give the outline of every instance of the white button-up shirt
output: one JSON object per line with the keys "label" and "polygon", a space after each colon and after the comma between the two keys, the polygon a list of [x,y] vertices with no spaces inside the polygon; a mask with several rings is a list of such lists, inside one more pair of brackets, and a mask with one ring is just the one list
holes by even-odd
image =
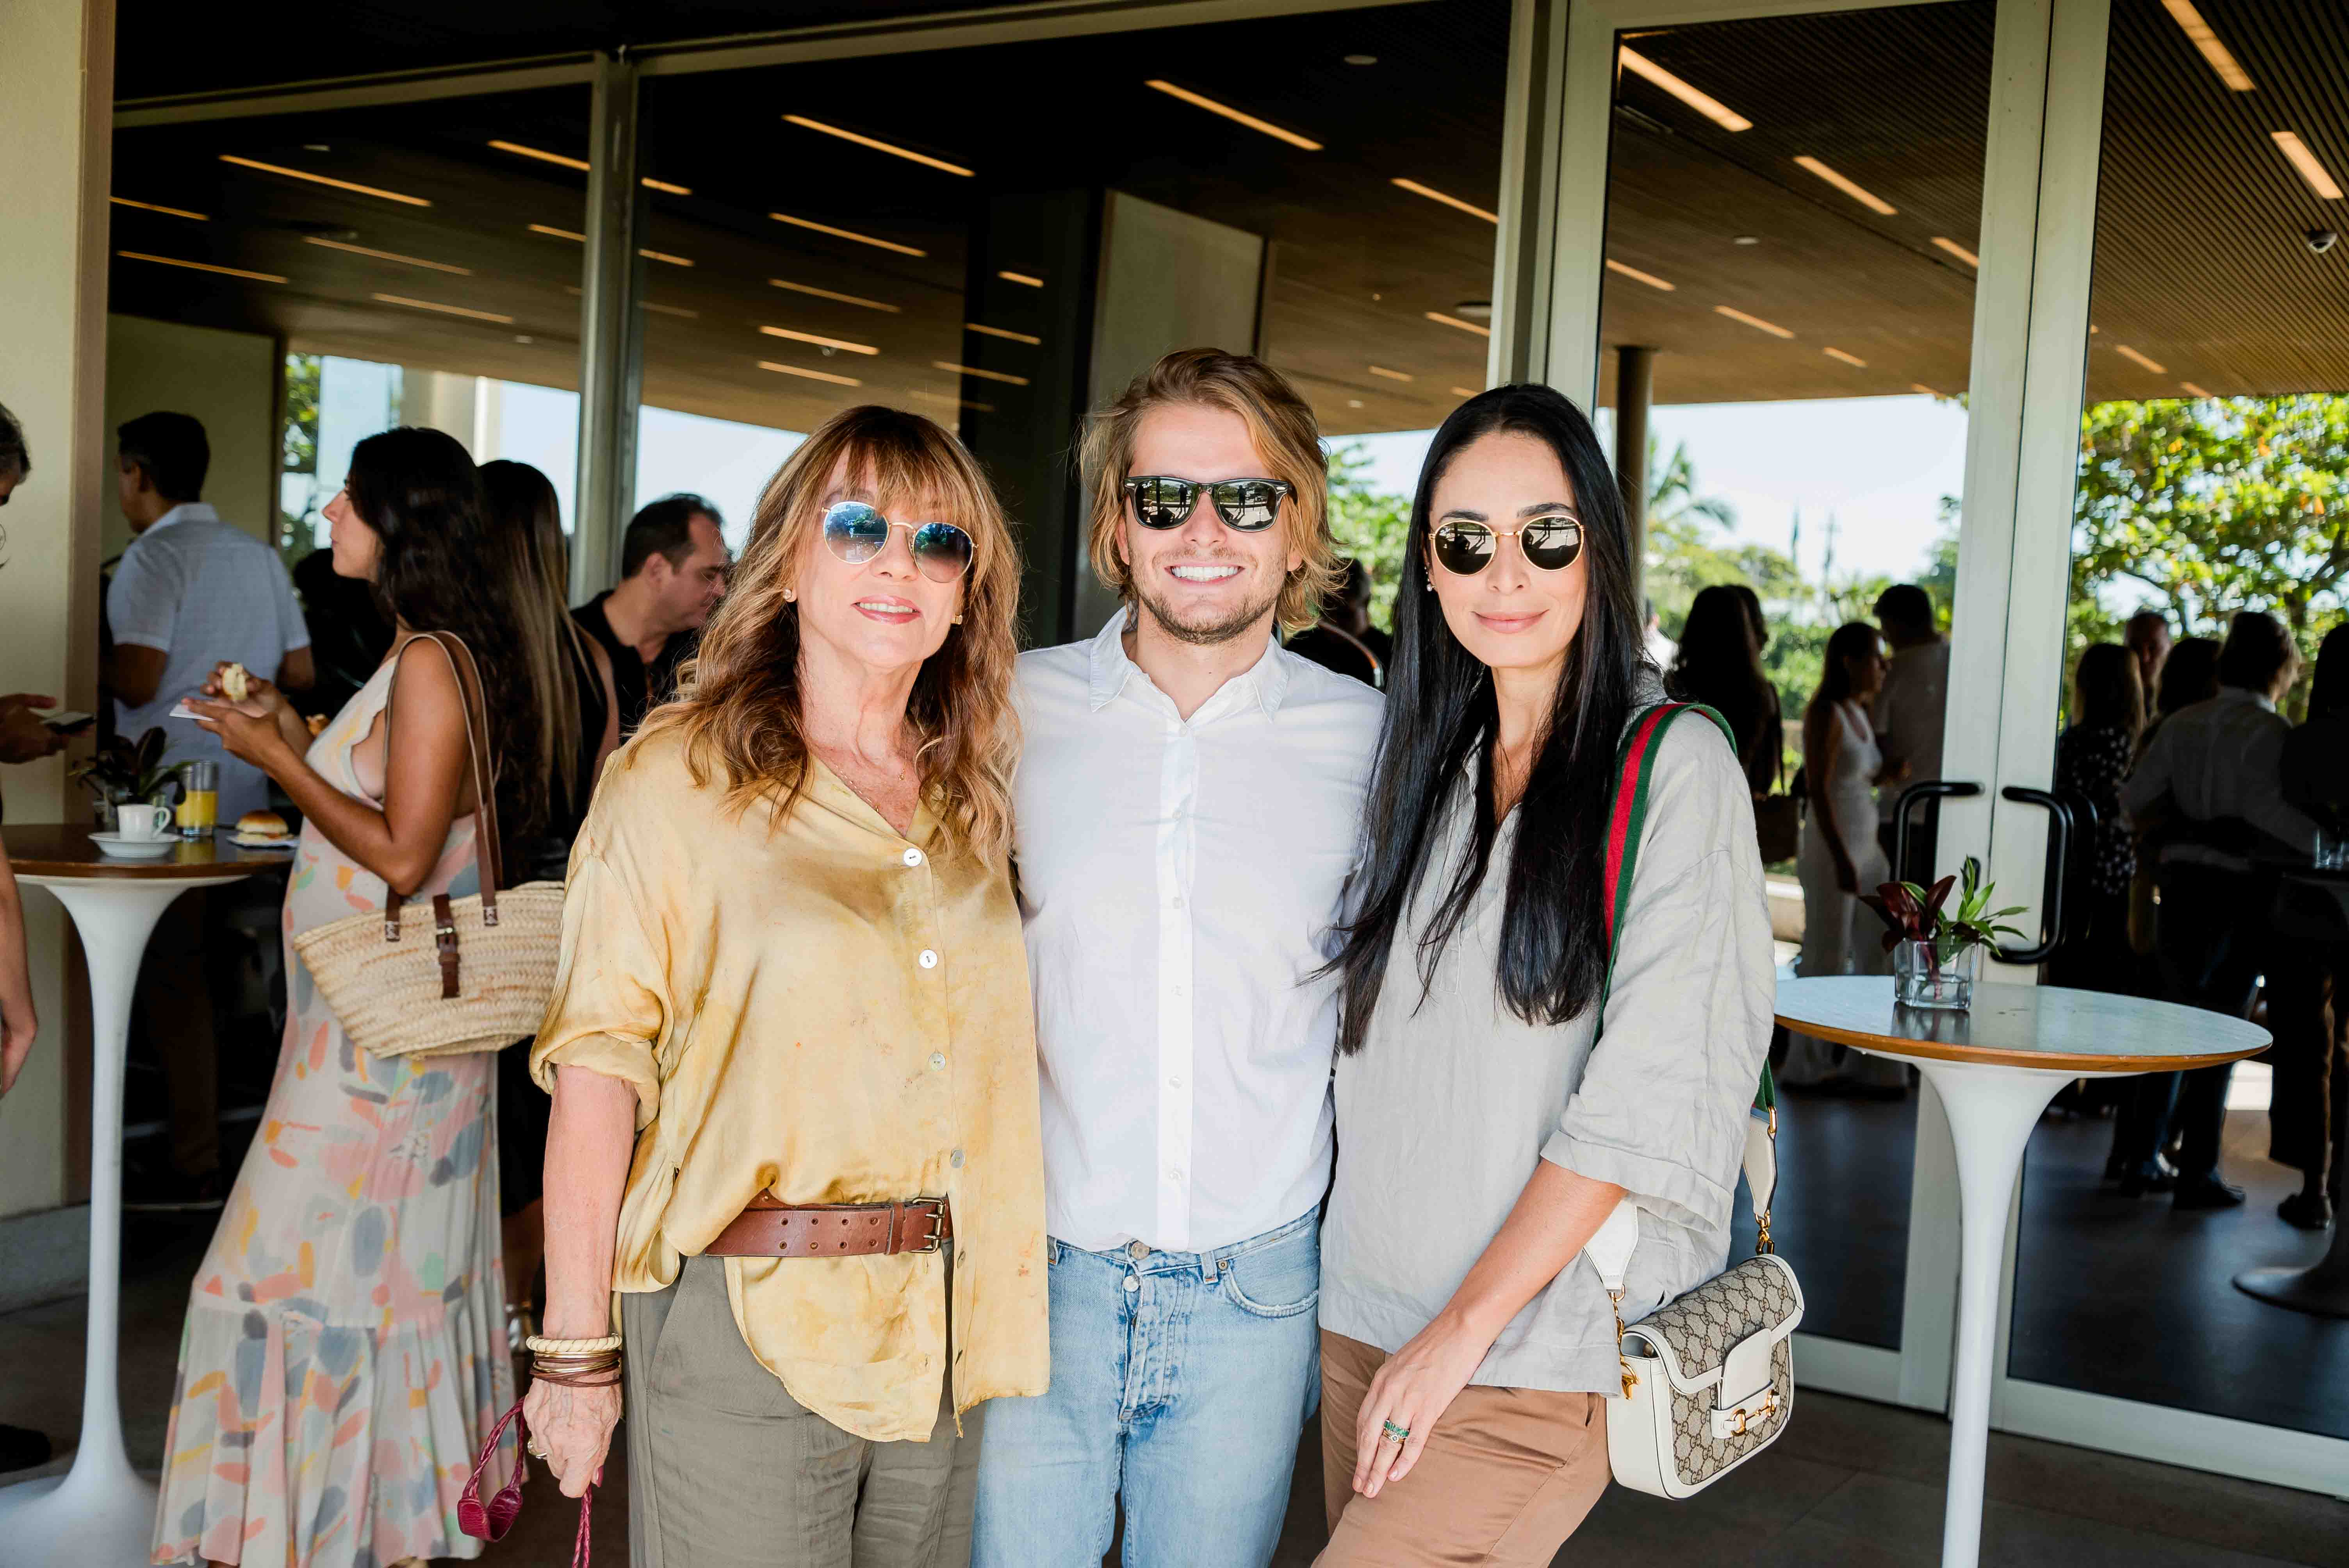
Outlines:
{"label": "white button-up shirt", "polygon": [[1247,1239],[1306,1213],[1326,1189],[1333,1140],[1329,1086],[1336,1024],[1335,981],[1314,978],[1359,842],[1361,813],[1383,706],[1375,690],[1269,645],[1257,664],[1227,682],[1187,719],[1123,650],[1121,613],[1093,640],[1023,655],[1015,685],[1025,743],[1015,789],[1017,872],[1037,1011],[1048,1232],[1079,1249],[1102,1250],[1138,1241],[1158,1249],[1197,1252]]}

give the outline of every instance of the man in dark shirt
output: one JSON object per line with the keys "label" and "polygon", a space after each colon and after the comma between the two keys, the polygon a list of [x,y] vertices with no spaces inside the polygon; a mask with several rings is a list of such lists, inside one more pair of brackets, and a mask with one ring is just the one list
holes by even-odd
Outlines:
{"label": "man in dark shirt", "polygon": [[675,696],[678,670],[698,649],[700,629],[725,593],[731,555],[721,537],[722,520],[717,509],[701,496],[678,492],[650,502],[635,515],[625,534],[621,583],[572,613],[580,626],[604,646],[612,660],[622,739],[632,734],[648,711]]}
{"label": "man in dark shirt", "polygon": [[1344,562],[1345,573],[1323,602],[1319,624],[1288,639],[1288,651],[1381,689],[1392,648],[1392,637],[1371,623],[1369,614],[1371,585],[1367,571],[1357,559]]}

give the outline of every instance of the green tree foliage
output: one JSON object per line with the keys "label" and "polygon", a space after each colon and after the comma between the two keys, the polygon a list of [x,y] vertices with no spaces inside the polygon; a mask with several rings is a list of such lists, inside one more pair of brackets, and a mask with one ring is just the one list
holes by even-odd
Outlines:
{"label": "green tree foliage", "polygon": [[1371,459],[1360,443],[1350,443],[1329,456],[1330,526],[1341,553],[1361,562],[1373,583],[1370,615],[1375,626],[1392,631],[1392,603],[1400,579],[1409,531],[1413,498],[1381,492],[1368,477]]}
{"label": "green tree foliage", "polygon": [[2349,396],[2305,395],[2271,398],[2171,399],[2098,404],[2083,416],[2083,464],[2076,494],[2069,624],[2073,653],[2093,641],[2117,639],[2127,614],[2149,606],[2168,614],[2178,635],[2223,635],[2227,618],[2240,609],[2266,610],[2287,623],[2311,659],[2323,634],[2343,618],[2344,582],[2349,582]]}
{"label": "green tree foliage", "polygon": [[[284,475],[311,475],[316,489],[322,363],[319,356],[294,354],[285,357],[285,395],[281,465]],[[289,568],[309,551],[310,536],[303,513],[285,511],[281,500],[278,547]]]}

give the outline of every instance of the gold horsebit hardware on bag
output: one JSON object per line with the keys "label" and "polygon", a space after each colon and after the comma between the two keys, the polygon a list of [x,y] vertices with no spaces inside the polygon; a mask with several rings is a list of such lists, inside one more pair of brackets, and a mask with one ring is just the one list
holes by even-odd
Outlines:
{"label": "gold horsebit hardware on bag", "polygon": [[1737,1424],[1732,1435],[1741,1438],[1748,1434],[1749,1417],[1765,1420],[1777,1414],[1777,1404],[1774,1393],[1765,1398],[1760,1409],[1755,1411],[1743,1407],[1735,1411]]}
{"label": "gold horsebit hardware on bag", "polygon": [[1619,1362],[1621,1371],[1623,1398],[1630,1398],[1638,1381],[1622,1349],[1625,1330],[1619,1314],[1619,1304],[1624,1292],[1619,1290],[1608,1292],[1618,1340]]}

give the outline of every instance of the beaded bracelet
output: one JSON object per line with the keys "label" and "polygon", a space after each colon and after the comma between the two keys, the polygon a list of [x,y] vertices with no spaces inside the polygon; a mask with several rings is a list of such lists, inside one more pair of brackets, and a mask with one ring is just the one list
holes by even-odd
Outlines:
{"label": "beaded bracelet", "polygon": [[557,1339],[531,1335],[525,1341],[525,1347],[533,1353],[562,1357],[590,1355],[620,1349],[623,1345],[622,1336],[613,1335],[595,1338],[580,1339]]}

